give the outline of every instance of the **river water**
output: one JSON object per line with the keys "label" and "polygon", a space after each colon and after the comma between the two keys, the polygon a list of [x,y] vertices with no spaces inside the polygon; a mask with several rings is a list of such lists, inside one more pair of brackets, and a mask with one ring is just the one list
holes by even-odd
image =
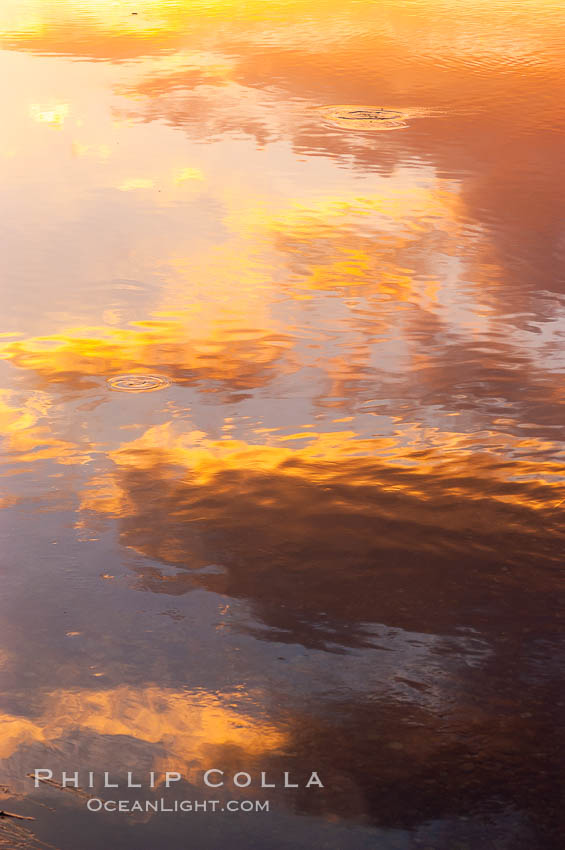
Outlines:
{"label": "river water", "polygon": [[[302,850],[560,850],[563,845],[565,614],[562,587],[565,493],[565,8],[556,0],[135,0],[3,0],[0,10],[2,97],[0,224],[3,307],[0,334],[0,428],[2,439],[1,809],[33,819],[0,818],[0,848],[150,850],[161,848]],[[192,802],[193,811],[144,811],[154,799]],[[120,799],[133,811],[93,810]]]}

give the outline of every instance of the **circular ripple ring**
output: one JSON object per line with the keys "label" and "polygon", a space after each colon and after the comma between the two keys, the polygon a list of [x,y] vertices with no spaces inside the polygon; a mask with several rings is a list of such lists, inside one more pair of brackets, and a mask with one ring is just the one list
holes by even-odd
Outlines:
{"label": "circular ripple ring", "polygon": [[170,381],[166,377],[155,375],[133,374],[114,376],[106,380],[111,390],[134,393],[137,392],[149,392],[162,389],[170,385]]}
{"label": "circular ripple ring", "polygon": [[336,126],[349,130],[392,130],[408,126],[409,113],[393,109],[381,107],[340,105],[340,106],[321,107],[321,112],[329,122]]}
{"label": "circular ripple ring", "polygon": [[347,111],[336,112],[335,117],[343,120],[356,120],[379,121],[398,119],[402,118],[402,113],[391,110],[380,109],[354,109]]}

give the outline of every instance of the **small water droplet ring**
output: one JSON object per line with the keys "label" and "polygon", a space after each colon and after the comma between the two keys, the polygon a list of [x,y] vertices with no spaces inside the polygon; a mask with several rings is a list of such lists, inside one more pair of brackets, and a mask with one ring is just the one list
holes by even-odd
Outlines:
{"label": "small water droplet ring", "polygon": [[406,127],[411,113],[396,109],[382,107],[337,105],[319,109],[326,119],[334,125],[350,131],[381,130],[391,130]]}
{"label": "small water droplet ring", "polygon": [[334,117],[343,120],[356,120],[379,121],[385,121],[403,119],[402,113],[391,110],[378,108],[380,109],[366,109],[346,110],[334,113]]}
{"label": "small water droplet ring", "polygon": [[106,380],[111,390],[126,392],[149,392],[162,389],[170,385],[170,381],[166,377],[155,375],[133,374],[114,376]]}

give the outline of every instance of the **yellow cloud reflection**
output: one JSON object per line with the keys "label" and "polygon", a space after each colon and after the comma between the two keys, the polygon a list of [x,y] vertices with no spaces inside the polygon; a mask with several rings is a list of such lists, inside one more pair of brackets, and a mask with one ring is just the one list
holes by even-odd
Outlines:
{"label": "yellow cloud reflection", "polygon": [[[52,5],[39,0],[29,0],[24,4],[15,0],[4,0],[0,17],[0,32],[17,36],[19,41],[49,42],[50,30],[65,26],[91,30],[91,39],[82,39],[82,49],[93,46],[96,32],[106,43],[106,49],[118,54],[123,45],[110,43],[118,37],[151,40],[157,45],[190,32],[186,23],[191,22],[196,32],[218,26],[218,20],[233,30],[251,34],[270,23],[270,35],[275,44],[291,47],[297,44],[320,50],[330,43],[343,44],[343,19],[349,24],[349,33],[365,33],[384,28],[390,41],[407,30],[420,40],[420,50],[481,54],[485,52],[506,57],[509,53],[519,58],[538,49],[551,32],[550,20],[540,11],[558,16],[563,7],[557,0],[540,0],[517,7],[514,0],[502,0],[494,6],[486,0],[444,0],[440,3],[422,0],[412,6],[409,16],[401,5],[387,4],[380,14],[373,3],[363,2],[348,5],[332,0],[324,4],[324,22],[317,13],[320,7],[311,0],[249,0],[244,4],[228,0],[207,0],[206,4],[193,0],[174,4],[167,0],[140,0],[121,2],[104,0],[58,0],[55,20]],[[501,17],[511,13],[514,21],[511,38],[497,25]],[[480,27],[480,37],[469,35],[470,24]],[[357,52],[363,50],[364,43],[355,42]],[[527,27],[536,12],[535,25]],[[391,47],[382,38],[383,50]],[[67,49],[74,44],[70,38]],[[76,50],[81,45],[77,37]]]}
{"label": "yellow cloud reflection", "polygon": [[[532,451],[547,451],[552,445],[528,438],[523,440],[492,433],[493,452],[488,450],[488,438],[482,435],[483,449],[477,452],[472,435],[409,427],[392,437],[361,438],[353,431],[318,433],[308,431],[298,434],[282,435],[270,434],[271,443],[256,444],[234,439],[212,440],[199,430],[177,435],[171,422],[149,429],[139,438],[109,454],[119,471],[95,480],[82,501],[82,508],[119,517],[131,513],[134,503],[128,489],[128,477],[120,475],[129,469],[147,473],[167,487],[178,488],[178,475],[173,475],[169,485],[158,470],[184,469],[188,472],[187,484],[192,493],[189,500],[195,499],[198,488],[211,490],[215,499],[198,518],[219,518],[227,505],[223,499],[236,498],[235,492],[247,479],[252,497],[254,479],[245,476],[273,476],[272,481],[301,480],[317,487],[352,487],[343,509],[371,515],[377,505],[356,500],[355,492],[394,493],[416,499],[404,507],[407,522],[412,511],[426,515],[431,526],[447,522],[450,528],[467,526],[474,519],[468,501],[482,500],[551,513],[564,496],[563,464],[554,460],[532,461]],[[532,531],[540,520],[532,515],[530,519]],[[180,499],[176,516],[185,515]]]}
{"label": "yellow cloud reflection", "polygon": [[283,358],[290,345],[284,335],[259,327],[251,327],[249,319],[242,327],[243,319],[238,320],[238,313],[222,316],[220,309],[214,318],[211,303],[203,316],[199,307],[192,313],[172,313],[171,317],[134,323],[126,328],[90,327],[70,328],[67,333],[0,344],[0,356],[19,367],[31,370],[50,383],[57,383],[76,388],[92,384],[92,378],[156,369],[182,385],[205,380],[235,391],[259,386],[268,381],[270,370]]}
{"label": "yellow cloud reflection", "polygon": [[107,161],[111,155],[111,149],[109,145],[105,144],[94,145],[90,144],[86,144],[76,141],[72,142],[72,154],[78,158],[85,157],[91,157],[103,161]]}
{"label": "yellow cloud reflection", "polygon": [[44,106],[37,104],[30,105],[30,116],[39,123],[49,124],[55,126],[62,126],[70,110],[69,104],[60,104],[52,106]]}
{"label": "yellow cloud reflection", "polygon": [[[199,587],[246,601],[266,628],[260,631],[261,638],[325,647],[328,642],[351,646],[366,645],[365,624],[386,622],[407,627],[414,615],[424,630],[450,629],[469,591],[467,574],[480,568],[491,593],[502,579],[510,583],[535,581],[536,592],[554,589],[564,543],[561,504],[565,494],[563,461],[546,457],[556,446],[494,434],[481,434],[479,447],[475,435],[406,426],[391,437],[360,438],[353,430],[337,432],[262,433],[264,443],[235,439],[212,439],[198,430],[179,434],[173,422],[152,428],[110,454],[115,468],[92,479],[84,490],[80,507],[86,526],[97,529],[115,521],[121,545],[143,556],[132,565],[139,589],[170,595],[184,595]],[[160,568],[159,563],[176,566],[176,572]],[[406,607],[396,610],[398,593]],[[438,587],[443,601],[439,612],[437,602]]]}
{"label": "yellow cloud reflection", "polygon": [[432,235],[446,244],[456,236],[460,227],[462,207],[457,184],[442,180],[428,171],[409,173],[401,169],[380,183],[378,191],[355,195],[349,191],[337,196],[298,201],[274,210],[266,203],[254,206],[253,201],[244,209],[239,209],[228,218],[232,228],[243,235],[250,232],[269,241],[284,258],[289,270],[289,282],[300,289],[319,290],[372,285],[373,289],[401,300],[434,300],[437,286],[423,268],[419,276],[428,278],[424,287],[416,279],[416,271],[410,265],[420,244]]}
{"label": "yellow cloud reflection", "polygon": [[108,690],[57,690],[47,696],[42,714],[32,719],[6,714],[0,715],[0,757],[7,759],[21,748],[36,744],[52,744],[78,732],[101,736],[102,742],[109,737],[117,739],[111,746],[115,749],[121,737],[126,736],[149,745],[156,745],[152,767],[159,775],[168,769],[183,770],[184,775],[192,777],[200,770],[208,757],[220,748],[240,748],[250,759],[264,753],[272,753],[284,747],[286,741],[284,733],[258,716],[256,702],[235,692],[219,696],[199,691],[195,693],[151,686],[139,689],[122,686]]}
{"label": "yellow cloud reflection", "polygon": [[76,444],[55,438],[52,433],[46,418],[49,408],[49,402],[41,392],[32,393],[21,406],[17,405],[15,393],[0,390],[0,439],[3,443],[5,461],[22,463],[55,458],[59,464],[86,463],[90,458],[88,453],[80,450]]}
{"label": "yellow cloud reflection", "polygon": [[179,185],[191,180],[196,180],[200,181],[204,179],[203,172],[197,168],[186,167],[177,171],[173,179],[176,184]]}
{"label": "yellow cloud reflection", "polygon": [[150,189],[154,187],[155,183],[151,178],[144,178],[141,177],[137,178],[131,178],[124,181],[117,187],[122,191],[130,191],[140,189]]}

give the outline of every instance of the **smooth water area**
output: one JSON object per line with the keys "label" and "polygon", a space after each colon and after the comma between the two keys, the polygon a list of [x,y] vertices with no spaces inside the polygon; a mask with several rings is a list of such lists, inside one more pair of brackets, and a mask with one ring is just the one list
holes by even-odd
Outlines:
{"label": "smooth water area", "polygon": [[[1,628],[0,809],[34,819],[0,818],[0,847],[10,850],[154,850],[161,848],[302,850],[563,850],[565,614],[562,577],[565,525],[565,8],[560,0],[136,0],[2,0],[0,11],[2,102],[0,222],[2,301],[0,368],[2,623]],[[90,812],[87,794],[105,800],[219,801],[217,812]],[[207,789],[201,777],[207,769],[224,770],[225,786]],[[61,789],[62,773],[79,771],[80,790]],[[28,774],[41,767],[54,775],[36,789]],[[269,802],[269,811],[240,811],[243,800]],[[248,788],[233,785],[238,771],[252,777]],[[167,790],[166,771],[183,776]],[[119,789],[102,788],[105,770]],[[305,787],[314,770],[324,785]],[[128,770],[141,789],[126,788]]]}

